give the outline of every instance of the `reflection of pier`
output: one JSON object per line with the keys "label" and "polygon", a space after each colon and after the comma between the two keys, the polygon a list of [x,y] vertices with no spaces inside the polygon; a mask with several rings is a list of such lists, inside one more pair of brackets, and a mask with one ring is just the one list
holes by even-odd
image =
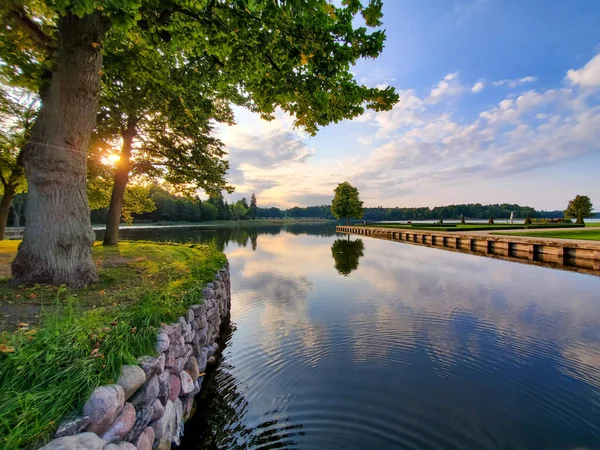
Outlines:
{"label": "reflection of pier", "polygon": [[549,238],[537,238],[513,236],[501,236],[463,232],[436,232],[414,229],[382,228],[358,226],[338,226],[337,231],[341,233],[360,235],[455,251],[525,263],[540,265],[586,273],[600,276],[600,244],[596,243],[567,242]]}

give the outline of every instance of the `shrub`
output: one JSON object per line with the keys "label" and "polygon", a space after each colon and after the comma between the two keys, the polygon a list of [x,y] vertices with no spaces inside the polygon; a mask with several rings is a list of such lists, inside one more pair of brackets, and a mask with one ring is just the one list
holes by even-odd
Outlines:
{"label": "shrub", "polygon": [[490,217],[488,221],[488,225],[492,225],[494,224],[494,220],[492,215],[490,215]]}
{"label": "shrub", "polygon": [[526,217],[524,224],[524,225],[529,226],[532,224],[532,220],[529,214]]}

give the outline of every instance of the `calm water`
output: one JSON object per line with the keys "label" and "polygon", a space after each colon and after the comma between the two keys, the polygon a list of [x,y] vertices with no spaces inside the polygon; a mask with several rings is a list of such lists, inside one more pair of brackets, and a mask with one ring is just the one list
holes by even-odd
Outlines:
{"label": "calm water", "polygon": [[330,226],[282,228],[272,227],[264,229],[160,232],[143,238],[190,240],[216,239],[229,256],[232,278],[232,327],[219,367],[207,378],[202,394],[207,413],[197,414],[186,426],[184,449],[300,448],[304,449],[600,449],[600,278],[417,246],[367,238],[361,240],[336,235]]}

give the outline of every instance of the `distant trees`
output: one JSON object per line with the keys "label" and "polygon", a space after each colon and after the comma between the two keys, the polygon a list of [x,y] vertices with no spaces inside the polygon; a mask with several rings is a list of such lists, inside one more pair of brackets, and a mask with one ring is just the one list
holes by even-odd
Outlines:
{"label": "distant trees", "polygon": [[256,218],[257,208],[257,200],[255,194],[253,193],[251,197],[250,210],[250,215],[251,219],[255,219]]}
{"label": "distant trees", "polygon": [[359,193],[358,189],[347,182],[342,182],[334,189],[335,195],[333,201],[332,200],[331,212],[338,220],[344,217],[347,219],[347,223],[350,224],[350,218],[360,219],[363,215],[363,203],[359,198]]}
{"label": "distant trees", "polygon": [[576,224],[584,224],[584,218],[593,216],[593,206],[591,201],[588,196],[577,195],[574,199],[570,201],[567,208],[564,212],[564,216],[567,218],[576,218]]}

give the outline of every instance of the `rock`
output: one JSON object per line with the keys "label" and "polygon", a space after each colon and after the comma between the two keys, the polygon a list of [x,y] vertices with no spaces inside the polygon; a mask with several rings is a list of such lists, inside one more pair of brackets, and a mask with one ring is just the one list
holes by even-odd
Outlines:
{"label": "rock", "polygon": [[132,397],[131,402],[137,409],[142,408],[154,402],[154,400],[158,398],[159,390],[158,375],[154,375],[149,378],[140,390]]}
{"label": "rock", "polygon": [[205,287],[203,290],[203,292],[205,299],[213,298],[215,297],[215,293],[214,289],[209,287]]}
{"label": "rock", "polygon": [[185,357],[181,357],[176,359],[176,363],[174,368],[173,373],[179,373],[184,370],[184,367],[186,362],[186,358]]}
{"label": "rock", "polygon": [[197,318],[196,321],[198,328],[198,329],[202,329],[206,327],[207,323],[206,315],[204,313],[203,315]]}
{"label": "rock", "polygon": [[149,405],[137,411],[135,422],[133,426],[127,435],[125,440],[131,442],[135,442],[140,435],[152,420],[155,413],[154,407],[153,405]]}
{"label": "rock", "polygon": [[181,394],[188,394],[193,391],[194,387],[194,381],[187,371],[183,371],[180,373],[181,387]]}
{"label": "rock", "polygon": [[176,366],[176,358],[171,352],[167,352],[166,354],[165,352],[165,367],[170,369],[174,369]]}
{"label": "rock", "polygon": [[168,334],[164,332],[162,332],[158,334],[157,340],[155,348],[157,352],[158,353],[162,353],[168,350],[170,345],[170,340]]}
{"label": "rock", "polygon": [[187,311],[187,315],[185,318],[187,322],[187,323],[191,325],[191,323],[195,318],[194,312],[191,308]]}
{"label": "rock", "polygon": [[158,365],[157,374],[160,374],[164,372],[165,368],[166,361],[166,357],[165,353],[161,353],[159,357],[158,358]]}
{"label": "rock", "polygon": [[109,385],[96,388],[86,402],[83,409],[84,416],[88,416],[91,420],[85,430],[101,434],[106,431],[122,409],[125,401],[125,394],[123,388],[118,385]]}
{"label": "rock", "polygon": [[151,405],[154,409],[154,414],[151,419],[152,421],[157,420],[163,416],[164,412],[164,407],[159,399],[158,399]]}
{"label": "rock", "polygon": [[171,447],[171,442],[170,438],[166,437],[164,437],[159,440],[157,446],[153,448],[155,449],[153,450],[170,450],[172,446]]}
{"label": "rock", "polygon": [[[192,342],[195,336],[196,332],[194,329],[191,329],[191,330],[189,334],[185,336],[184,340],[186,344],[186,345]],[[195,323],[193,320],[192,323]]]}
{"label": "rock", "polygon": [[179,376],[175,374],[171,374],[169,379],[170,383],[169,399],[174,402],[178,397],[181,391],[181,381]]}
{"label": "rock", "polygon": [[193,396],[197,395],[200,391],[201,390],[201,386],[202,378],[200,378],[199,381],[197,380],[194,381],[194,388],[192,392],[188,395],[193,395]]}
{"label": "rock", "polygon": [[208,338],[207,332],[209,327],[205,327],[200,330],[197,331],[195,337],[194,341],[194,345],[196,345],[200,347],[202,347],[207,344]]}
{"label": "rock", "polygon": [[90,421],[90,416],[84,416],[82,417],[77,417],[62,421],[59,425],[54,437],[58,438],[66,436],[70,436],[81,432],[86,428]]}
{"label": "rock", "polygon": [[208,349],[204,347],[197,358],[198,368],[200,373],[204,372],[206,368],[208,356]]}
{"label": "rock", "polygon": [[132,444],[128,442],[121,442],[117,443],[112,443],[105,446],[103,450],[137,450],[135,445]]}
{"label": "rock", "polygon": [[181,326],[181,332],[182,336],[185,336],[191,332],[191,326],[186,320],[184,317],[180,317],[178,320],[178,321]]}
{"label": "rock", "polygon": [[186,352],[184,357],[186,360],[191,356],[193,355],[193,347],[191,344],[187,344],[186,342]]}
{"label": "rock", "polygon": [[132,428],[136,419],[136,413],[135,409],[131,403],[126,403],[120,413],[110,427],[101,437],[109,443],[123,440]]}
{"label": "rock", "polygon": [[198,363],[196,357],[192,356],[191,355],[184,366],[184,370],[191,376],[193,380],[196,380],[199,376],[199,370]]}
{"label": "rock", "polygon": [[144,383],[146,380],[146,375],[144,371],[140,366],[132,365],[123,365],[121,369],[121,374],[119,378],[116,383],[122,387],[124,391],[126,400],[130,398]]}
{"label": "rock", "polygon": [[159,386],[159,393],[157,398],[163,404],[161,405],[166,405],[169,398],[171,385],[170,384],[170,375],[171,375],[169,371],[166,371],[158,376]]}
{"label": "rock", "polygon": [[106,442],[94,433],[90,432],[78,434],[72,436],[65,436],[54,440],[43,446],[40,450],[101,450],[105,447]]}
{"label": "rock", "polygon": [[172,354],[175,358],[184,356],[185,354],[185,341],[183,337],[184,336],[178,335],[176,340],[174,336],[171,340],[171,345],[169,349],[169,354]]}
{"label": "rock", "polygon": [[216,363],[216,359],[215,356],[210,356],[207,361],[207,366],[210,366]]}
{"label": "rock", "polygon": [[148,356],[144,356],[138,359],[139,366],[142,368],[146,375],[147,380],[156,373],[159,367],[160,362],[158,358]]}
{"label": "rock", "polygon": [[209,358],[213,356],[214,355],[216,351],[212,345],[207,346],[203,347],[208,350],[208,352],[207,354]]}
{"label": "rock", "polygon": [[155,439],[155,434],[153,428],[147,426],[140,435],[137,440],[135,444],[137,450],[151,450]]}
{"label": "rock", "polygon": [[174,413],[173,420],[171,424],[171,440],[176,446],[180,446],[180,437],[183,432],[183,406],[181,401],[179,398],[173,402],[173,409]]}
{"label": "rock", "polygon": [[213,344],[211,340],[213,335],[214,330],[214,326],[213,324],[209,322],[207,326],[207,341],[205,345]]}
{"label": "rock", "polygon": [[160,419],[153,421],[150,425],[153,429],[155,433],[155,439],[159,440],[164,437],[170,438],[170,426],[174,413],[174,406],[172,401],[168,400],[166,405],[164,409],[164,414]]}
{"label": "rock", "polygon": [[201,316],[205,311],[205,306],[200,304],[196,304],[198,305],[192,305],[191,308],[194,314],[194,317],[197,318]]}

